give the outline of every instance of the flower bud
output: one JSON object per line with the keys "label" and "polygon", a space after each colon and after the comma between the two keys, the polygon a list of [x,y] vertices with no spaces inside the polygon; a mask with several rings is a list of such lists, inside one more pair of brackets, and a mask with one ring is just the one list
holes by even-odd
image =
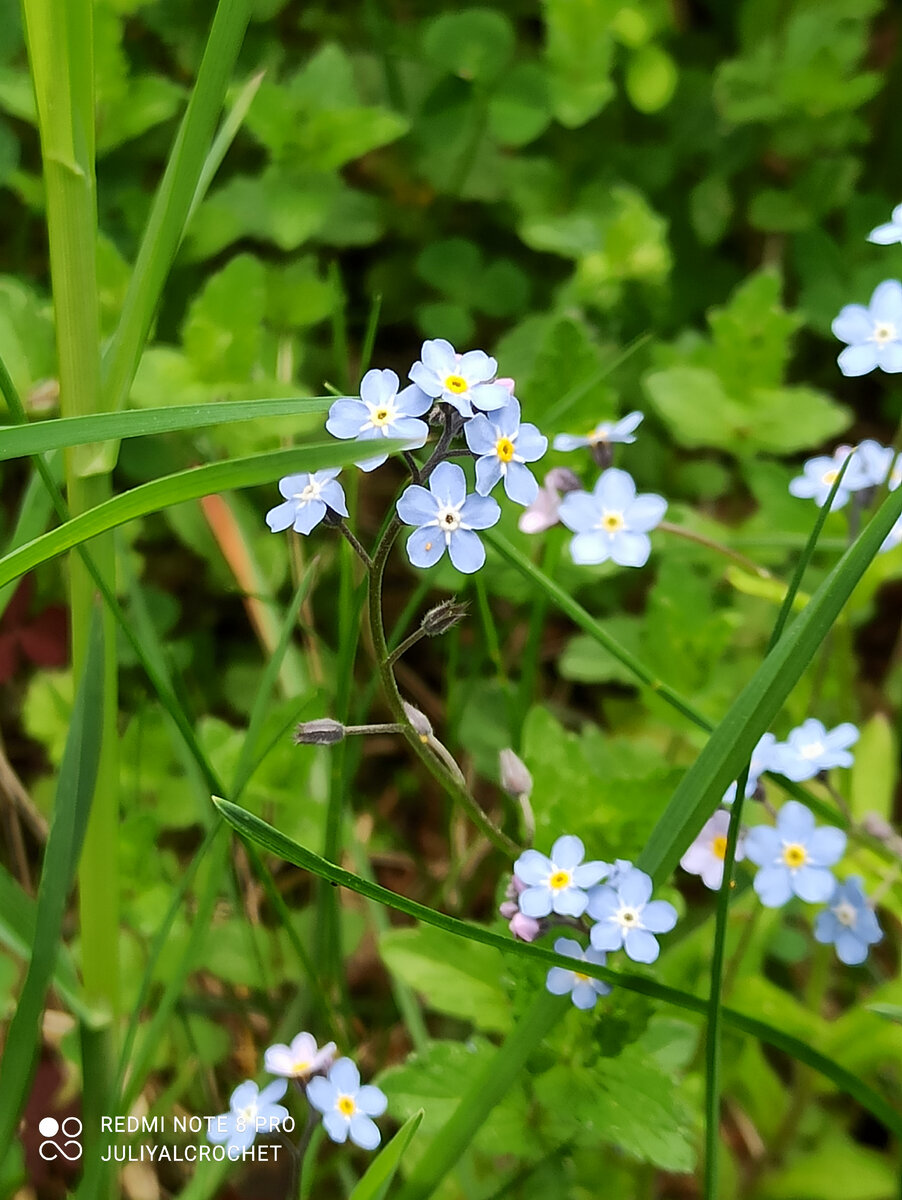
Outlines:
{"label": "flower bud", "polygon": [[424,634],[429,637],[439,636],[449,631],[462,621],[468,611],[468,605],[451,600],[445,600],[428,611],[421,620],[421,628]]}
{"label": "flower bud", "polygon": [[533,779],[525,765],[511,748],[501,749],[499,754],[500,776],[501,785],[506,792],[514,798],[529,797],[533,787]]}
{"label": "flower bud", "polygon": [[296,727],[294,737],[295,744],[314,745],[331,745],[339,742],[344,739],[346,731],[343,724],[330,718],[323,718],[301,723]]}
{"label": "flower bud", "polygon": [[541,931],[541,926],[539,921],[518,911],[511,919],[509,923],[509,929],[514,936],[526,942],[531,942],[537,938]]}
{"label": "flower bud", "polygon": [[421,740],[425,742],[433,736],[433,729],[427,717],[419,710],[414,706],[406,702],[402,702],[405,714],[415,732],[420,736]]}

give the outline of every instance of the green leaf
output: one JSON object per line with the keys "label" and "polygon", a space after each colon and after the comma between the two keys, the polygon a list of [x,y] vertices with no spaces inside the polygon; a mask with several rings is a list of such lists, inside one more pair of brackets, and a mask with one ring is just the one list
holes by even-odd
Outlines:
{"label": "green leaf", "polygon": [[542,134],[551,122],[552,116],[547,72],[535,63],[520,63],[505,72],[492,93],[488,107],[488,125],[493,137],[502,145],[519,147],[527,144]]}
{"label": "green leaf", "polygon": [[433,20],[427,28],[423,42],[425,54],[433,66],[444,72],[456,74],[467,80],[488,80],[500,74],[512,55],[515,39],[514,29],[507,17],[494,10],[486,8],[472,8],[442,14]]}
{"label": "green leaf", "polygon": [[861,821],[868,813],[875,813],[886,821],[892,821],[894,799],[899,771],[899,749],[893,726],[885,714],[877,712],[861,727],[861,736],[855,748],[854,762],[851,773],[850,809],[856,820]]}
{"label": "green leaf", "polygon": [[471,947],[463,957],[457,953],[457,944],[451,935],[429,927],[413,929],[390,929],[379,937],[380,953],[390,971],[420,995],[433,1010],[473,1022],[478,1029],[503,1032],[510,1028],[510,1004],[500,981],[504,971],[504,960],[500,953],[488,947]]}
{"label": "green leaf", "polygon": [[204,381],[247,379],[261,358],[262,326],[265,309],[265,269],[259,259],[246,253],[235,257],[220,271],[209,278],[200,294],[192,302],[183,330],[183,340],[186,352],[198,377]]}
{"label": "green leaf", "polygon": [[646,43],[631,56],[626,73],[626,89],[633,106],[642,113],[655,113],[669,104],[675,92],[678,78],[677,67],[670,55],[655,43]]}
{"label": "green leaf", "polygon": [[809,1152],[796,1157],[787,1165],[767,1175],[756,1188],[756,1200],[818,1200],[894,1200],[898,1193],[898,1173],[885,1155],[857,1144],[835,1131],[825,1137]]}
{"label": "green leaf", "polygon": [[421,1108],[410,1116],[392,1140],[384,1147],[373,1161],[350,1195],[349,1200],[385,1200],[403,1157],[422,1121],[425,1111]]}
{"label": "green leaf", "polygon": [[610,77],[615,49],[610,25],[620,4],[602,0],[545,0],[543,4],[546,31],[546,53],[550,71],[552,103],[556,119],[569,128],[578,127],[596,115],[615,96],[615,87]]}

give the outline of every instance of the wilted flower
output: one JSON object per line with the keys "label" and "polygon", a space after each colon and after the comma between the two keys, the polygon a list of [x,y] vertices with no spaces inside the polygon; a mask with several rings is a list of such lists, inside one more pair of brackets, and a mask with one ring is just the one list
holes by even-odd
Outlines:
{"label": "wilted flower", "polygon": [[[426,413],[432,405],[432,399],[414,384],[399,391],[400,380],[394,371],[373,369],[364,375],[360,388],[360,399],[342,397],[332,404],[325,428],[337,438],[365,441],[381,438],[405,439],[408,449],[420,447],[426,442],[429,427],[424,421],[416,419]],[[388,454],[378,454],[357,463],[364,471],[371,471],[386,461]]]}
{"label": "wilted flower", "polygon": [[745,841],[745,857],[760,867],[754,879],[754,888],[765,907],[781,907],[794,895],[810,903],[825,903],[834,891],[835,879],[829,868],[839,861],[846,847],[846,834],[834,826],[816,827],[814,817],[808,808],[796,801],[788,801],[778,813],[776,829],[761,824],[748,831]]}
{"label": "wilted flower", "polygon": [[275,1044],[266,1049],[264,1056],[264,1066],[269,1073],[290,1078],[303,1078],[328,1068],[335,1058],[336,1046],[334,1042],[329,1042],[319,1049],[313,1035],[307,1032],[301,1032],[293,1038],[290,1044]]}
{"label": "wilted flower", "polygon": [[494,381],[497,370],[497,361],[478,349],[459,355],[450,343],[443,338],[424,341],[421,351],[421,360],[414,364],[409,373],[409,378],[429,396],[452,405],[465,418],[473,417],[473,407],[484,410],[495,410],[506,404],[512,395],[505,385]]}
{"label": "wilted flower", "polygon": [[824,944],[834,944],[838,958],[847,965],[858,965],[865,961],[871,945],[880,941],[884,935],[863,891],[861,877],[853,876],[838,884],[828,903],[828,907],[817,916],[814,929],[814,935],[817,941]]}
{"label": "wilted flower", "polygon": [[667,502],[658,494],[637,495],[634,481],[628,473],[612,467],[602,473],[592,492],[571,492],[562,499],[559,510],[560,520],[577,535],[569,543],[573,561],[580,564],[596,564],[611,560],[621,566],[642,567],[649,557],[651,544],[647,534],[659,524],[666,512]]}
{"label": "wilted flower", "polygon": [[821,721],[810,718],[790,732],[785,743],[780,744],[773,749],[773,769],[795,782],[811,779],[821,772],[836,767],[852,767],[854,760],[848,748],[856,742],[860,735],[856,726],[846,721],[828,732]]}
{"label": "wilted flower", "polygon": [[517,504],[530,505],[538,494],[538,483],[526,464],[541,459],[547,448],[547,440],[532,423],[520,423],[520,404],[513,396],[506,404],[488,416],[480,413],[467,422],[464,432],[468,447],[476,456],[476,490],[481,495],[488,495],[499,481],[503,480],[506,495]]}
{"label": "wilted flower", "polygon": [[226,1149],[230,1157],[250,1147],[258,1134],[266,1134],[274,1131],[289,1116],[288,1109],[275,1102],[282,1098],[287,1088],[287,1081],[283,1079],[274,1081],[261,1091],[253,1081],[247,1081],[239,1085],[230,1096],[230,1112],[208,1123],[207,1138],[212,1143],[227,1143]]}
{"label": "wilted flower", "polygon": [[658,958],[660,947],[654,935],[670,931],[677,922],[677,910],[667,901],[651,901],[653,886],[651,878],[639,869],[633,867],[622,873],[615,886],[603,884],[591,889],[587,914],[597,922],[592,928],[590,935],[592,945],[596,950],[613,951],[623,947],[628,957],[637,962],[650,964]]}
{"label": "wilted flower", "polygon": [[384,1114],[388,1101],[381,1089],[372,1085],[361,1086],[359,1071],[352,1061],[347,1057],[336,1060],[327,1077],[315,1076],[307,1086],[307,1097],[311,1105],[323,1114],[323,1124],[329,1137],[335,1142],[344,1143],[348,1138],[361,1148],[371,1150],[380,1144],[381,1136],[379,1130],[371,1118]]}
{"label": "wilted flower", "polygon": [[457,464],[441,462],[430,476],[428,489],[415,484],[408,487],[397,502],[397,512],[405,523],[418,526],[407,540],[407,552],[412,564],[419,567],[429,567],[436,564],[447,550],[454,566],[463,573],[474,573],[485,563],[485,549],[474,530],[490,528],[500,519],[500,508],[494,499],[473,494],[467,495],[465,474]]}
{"label": "wilted flower", "polygon": [[337,481],[341,469],[326,469],[315,472],[292,475],[283,478],[278,485],[285,502],[271,509],[266,515],[266,522],[272,532],[280,532],[291,527],[298,533],[309,534],[315,526],[321,522],[329,509],[340,516],[348,517],[348,513],[343,489]]}
{"label": "wilted flower", "polygon": [[583,862],[585,850],[582,840],[575,836],[566,835],[555,840],[550,858],[533,849],[525,851],[514,864],[514,874],[526,886],[519,898],[519,907],[526,915],[538,918],[549,915],[552,911],[560,915],[579,917],[587,909],[588,897],[585,890],[598,882],[607,872],[609,864],[599,861]]}
{"label": "wilted flower", "polygon": [[[546,989],[551,993],[557,995],[565,995],[569,992],[573,1005],[583,1011],[594,1007],[599,996],[603,996],[611,993],[611,986],[579,971],[576,967],[571,970],[556,966],[549,969],[546,979]],[[590,947],[585,952],[578,941],[562,937],[556,940],[554,947],[556,953],[578,961],[604,966],[606,962],[606,953]]]}
{"label": "wilted flower", "polygon": [[468,611],[468,604],[448,599],[442,601],[427,612],[422,619],[420,627],[425,635],[429,637],[440,636],[448,632],[463,620]]}
{"label": "wilted flower", "polygon": [[[681,858],[680,864],[687,873],[699,876],[706,887],[712,890],[718,890],[722,887],[730,816],[728,812],[719,810],[707,821],[698,835]],[[741,833],[735,850],[735,861],[741,861],[744,856]]]}
{"label": "wilted flower", "polygon": [[867,308],[859,304],[844,306],[832,324],[832,331],[839,340],[848,344],[838,357],[838,365],[845,376],[860,376],[878,367],[888,373],[902,372],[902,286],[897,280],[887,280],[878,285]]}
{"label": "wilted flower", "polygon": [[561,499],[565,493],[582,490],[582,482],[575,473],[567,468],[554,468],[547,473],[534,501],[519,517],[518,526],[522,532],[533,534],[543,532],[557,524],[559,520],[559,510]]}

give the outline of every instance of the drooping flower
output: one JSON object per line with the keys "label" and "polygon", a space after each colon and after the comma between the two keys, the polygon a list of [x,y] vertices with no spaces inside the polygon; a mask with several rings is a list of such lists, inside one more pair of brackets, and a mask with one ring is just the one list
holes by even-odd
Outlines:
{"label": "drooping flower", "polygon": [[859,304],[845,305],[832,323],[832,331],[839,340],[848,344],[838,357],[838,365],[845,376],[861,376],[878,367],[888,373],[902,372],[902,284],[895,280],[887,280],[878,285],[867,308]]}
{"label": "drooping flower", "polygon": [[413,364],[408,377],[430,397],[450,404],[465,418],[472,417],[474,408],[490,411],[503,407],[512,396],[505,383],[496,382],[497,361],[479,349],[458,354],[450,343],[443,338],[424,341],[421,350],[421,360]]}
{"label": "drooping flower", "polygon": [[379,1145],[381,1138],[380,1132],[372,1118],[384,1114],[388,1101],[382,1090],[373,1085],[361,1085],[359,1071],[350,1058],[344,1057],[337,1060],[331,1068],[327,1077],[317,1076],[308,1083],[306,1094],[311,1105],[323,1115],[323,1124],[329,1137],[335,1142],[344,1143],[348,1138],[362,1149],[373,1150]]}
{"label": "drooping flower", "polygon": [[525,886],[518,900],[520,910],[526,915],[537,918],[549,915],[552,911],[560,915],[578,917],[586,911],[588,900],[587,889],[604,877],[610,866],[602,861],[583,862],[585,848],[580,838],[566,834],[556,840],[548,857],[533,849],[525,851],[514,864],[514,874]]}
{"label": "drooping flower", "polygon": [[829,732],[819,720],[809,718],[790,732],[785,743],[778,744],[773,750],[774,762],[773,769],[795,782],[801,782],[813,778],[821,772],[836,767],[852,767],[854,760],[848,748],[856,742],[860,735],[856,726],[848,722],[839,725]]}
{"label": "drooping flower", "polygon": [[[550,967],[546,979],[546,990],[555,995],[565,995],[569,993],[574,1006],[584,1011],[594,1007],[599,996],[604,996],[611,992],[611,986],[581,972],[576,968],[570,970],[560,967]],[[606,954],[592,947],[584,951],[580,943],[573,939],[561,937],[556,939],[554,947],[556,953],[581,962],[587,962],[602,966],[606,964]]]}
{"label": "drooping flower", "polygon": [[[433,400],[413,383],[399,392],[400,381],[395,371],[372,369],[364,375],[360,388],[360,399],[345,397],[338,399],[332,404],[325,428],[336,438],[369,441],[382,437],[407,440],[406,449],[418,448],[424,444],[428,435],[428,427],[425,421],[416,419],[429,411]],[[387,454],[379,454],[360,461],[357,465],[365,471],[370,471],[386,462]]]}
{"label": "drooping flower", "polygon": [[557,524],[559,520],[559,509],[562,496],[567,493],[582,490],[582,484],[578,476],[567,468],[552,468],[546,475],[534,501],[519,517],[518,528],[523,532],[533,534],[543,532]]}
{"label": "drooping flower", "polygon": [[553,446],[555,450],[567,452],[586,447],[593,447],[601,443],[616,444],[633,444],[636,440],[634,432],[643,420],[643,414],[637,410],[616,421],[602,421],[585,435],[560,434],[555,436]]}
{"label": "drooping flower", "polygon": [[879,225],[870,231],[867,237],[867,241],[880,245],[888,245],[896,243],[902,243],[902,205],[898,205],[892,210],[890,222]]}
{"label": "drooping flower", "polygon": [[238,1086],[231,1095],[229,1112],[208,1123],[207,1138],[212,1144],[227,1142],[226,1151],[231,1155],[251,1147],[258,1134],[267,1134],[276,1130],[289,1115],[288,1111],[283,1105],[276,1103],[285,1093],[288,1081],[281,1079],[271,1083],[261,1091],[253,1081],[246,1081]]}
{"label": "drooping flower", "polygon": [[302,534],[309,534],[315,526],[321,522],[329,509],[341,516],[347,517],[348,513],[343,489],[337,481],[341,469],[327,469],[310,473],[298,474],[285,477],[279,482],[279,491],[286,500],[266,513],[266,522],[272,532],[279,532],[291,528]]}
{"label": "drooping flower", "polygon": [[561,502],[559,513],[561,521],[577,535],[569,543],[573,561],[580,564],[596,564],[611,560],[622,566],[640,567],[647,561],[652,547],[647,533],[659,524],[667,510],[667,502],[660,496],[652,493],[637,495],[634,481],[628,473],[614,467],[603,472],[591,493],[581,491],[568,493]]}
{"label": "drooping flower", "polygon": [[[775,768],[775,749],[777,745],[777,739],[772,733],[766,732],[760,739],[752,753],[750,762],[748,778],[744,793],[745,798],[749,798],[755,793],[761,775],[770,770]],[[721,802],[730,806],[735,800],[737,785],[735,779],[727,789]]]}
{"label": "drooping flower", "polygon": [[816,827],[814,816],[808,808],[795,800],[786,802],[778,814],[776,828],[762,825],[754,827],[746,834],[745,856],[759,867],[754,880],[754,888],[765,907],[781,907],[794,895],[809,903],[825,903],[834,891],[835,879],[829,868],[839,861],[846,847],[846,834],[834,826]]}
{"label": "drooping flower", "polygon": [[494,498],[466,493],[466,479],[463,471],[457,464],[442,462],[434,470],[428,482],[428,489],[419,485],[410,485],[397,501],[397,511],[402,521],[417,527],[407,540],[407,552],[412,564],[423,568],[435,565],[447,550],[454,566],[463,573],[471,574],[485,563],[485,549],[474,530],[486,529],[496,524],[502,512]]}
{"label": "drooping flower", "polygon": [[525,506],[534,502],[538,492],[538,483],[526,463],[540,460],[547,448],[547,439],[534,424],[520,422],[520,404],[513,396],[503,407],[496,410],[489,416],[478,413],[464,427],[465,439],[470,450],[476,455],[476,490],[481,495],[488,495],[499,481],[503,479],[505,492],[511,500]]}
{"label": "drooping flower", "polygon": [[[699,876],[705,886],[711,890],[718,890],[722,887],[730,816],[728,812],[719,810],[707,821],[698,835],[681,858],[680,864],[687,873]],[[743,836],[741,832],[735,850],[735,862],[744,859]]]}
{"label": "drooping flower", "polygon": [[658,958],[660,947],[654,935],[670,931],[677,922],[677,910],[667,901],[651,901],[653,886],[651,877],[637,868],[632,867],[622,873],[614,886],[603,883],[590,891],[587,913],[595,921],[590,934],[592,946],[597,950],[612,951],[623,948],[630,959],[641,963],[652,963]]}
{"label": "drooping flower", "polygon": [[275,1044],[267,1048],[264,1055],[264,1066],[269,1073],[289,1078],[303,1078],[328,1068],[335,1058],[336,1046],[334,1042],[329,1042],[319,1049],[313,1035],[307,1032],[301,1032],[294,1037],[290,1044]]}
{"label": "drooping flower", "polygon": [[870,946],[880,941],[883,936],[878,920],[863,891],[861,878],[853,875],[837,885],[826,909],[819,913],[815,921],[814,934],[817,941],[823,944],[834,944],[838,958],[847,965],[858,965],[864,962],[868,955]]}

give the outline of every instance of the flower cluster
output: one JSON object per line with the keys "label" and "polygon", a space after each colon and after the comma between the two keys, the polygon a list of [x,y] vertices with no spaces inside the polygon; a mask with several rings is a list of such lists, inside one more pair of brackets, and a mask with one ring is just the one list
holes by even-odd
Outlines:
{"label": "flower cluster", "polygon": [[301,1032],[288,1044],[274,1044],[265,1051],[264,1064],[267,1073],[280,1077],[261,1090],[250,1080],[243,1082],[231,1094],[229,1111],[210,1123],[207,1136],[212,1143],[225,1143],[227,1156],[234,1159],[253,1144],[258,1134],[292,1131],[296,1127],[287,1108],[278,1102],[284,1097],[290,1080],[312,1109],[322,1115],[322,1125],[333,1142],[343,1143],[349,1140],[363,1149],[374,1150],[382,1138],[373,1118],[384,1114],[387,1104],[386,1096],[377,1086],[361,1084],[359,1072],[352,1060],[346,1057],[336,1058],[336,1045],[332,1041],[319,1048],[311,1033]]}
{"label": "flower cluster", "polygon": [[[554,926],[564,925],[584,933],[588,932],[590,944],[587,948],[573,938],[559,937],[554,944],[556,952],[579,962],[605,966],[607,954],[622,948],[634,962],[649,963],[656,961],[660,949],[655,935],[670,931],[676,923],[678,913],[669,902],[651,900],[653,885],[649,876],[624,859],[611,864],[600,860],[585,861],[585,848],[581,839],[570,834],[557,838],[548,856],[534,849],[526,850],[516,861],[501,912],[509,921],[511,931],[523,940],[531,941]],[[547,974],[546,985],[549,991],[560,996],[569,993],[576,1008],[592,1009],[598,997],[611,991],[609,986],[578,970],[554,966]]]}

